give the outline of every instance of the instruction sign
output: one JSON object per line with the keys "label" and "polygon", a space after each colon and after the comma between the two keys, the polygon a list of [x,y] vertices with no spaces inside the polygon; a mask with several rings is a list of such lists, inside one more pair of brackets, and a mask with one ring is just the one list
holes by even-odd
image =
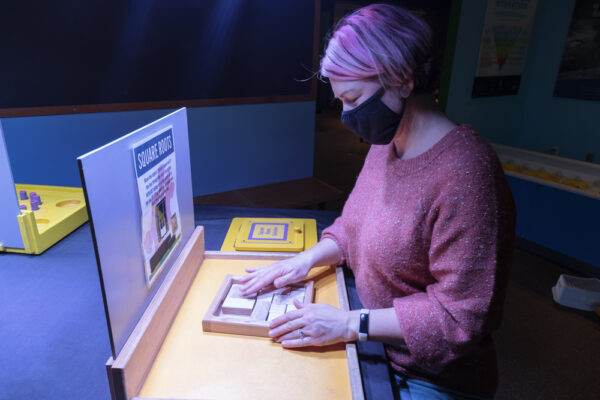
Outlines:
{"label": "instruction sign", "polygon": [[141,211],[142,248],[147,284],[151,285],[154,279],[179,244],[181,237],[181,225],[176,186],[176,162],[172,127],[168,127],[133,146],[134,166],[137,180]]}
{"label": "instruction sign", "polygon": [[483,31],[480,46],[477,69],[474,82],[472,96],[473,98],[494,96],[513,95],[518,94],[522,72],[524,67],[527,50],[530,40],[532,27],[538,0],[488,0]]}

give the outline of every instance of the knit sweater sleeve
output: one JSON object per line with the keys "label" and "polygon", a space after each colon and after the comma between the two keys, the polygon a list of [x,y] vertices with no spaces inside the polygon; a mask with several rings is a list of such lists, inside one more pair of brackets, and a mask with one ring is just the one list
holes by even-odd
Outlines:
{"label": "knit sweater sleeve", "polygon": [[347,236],[345,232],[344,225],[343,215],[336,219],[332,225],[328,227],[323,231],[321,235],[321,239],[328,238],[334,241],[340,249],[342,256],[338,264],[339,265],[346,263],[348,251],[348,241]]}
{"label": "knit sweater sleeve", "polygon": [[514,214],[510,192],[503,191],[499,177],[495,183],[467,182],[463,185],[448,185],[454,187],[434,209],[434,215],[431,221],[431,241],[429,249],[429,270],[435,281],[424,290],[406,297],[394,299],[394,308],[408,348],[413,358],[421,367],[434,373],[439,372],[449,363],[467,353],[499,324],[514,235]]}

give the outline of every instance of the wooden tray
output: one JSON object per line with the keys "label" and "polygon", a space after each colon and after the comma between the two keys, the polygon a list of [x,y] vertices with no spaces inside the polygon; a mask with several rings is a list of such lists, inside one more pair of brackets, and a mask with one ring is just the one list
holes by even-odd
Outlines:
{"label": "wooden tray", "polygon": [[203,332],[215,332],[264,337],[268,337],[270,315],[269,311],[277,296],[295,290],[299,289],[303,291],[303,303],[308,304],[312,303],[313,297],[314,281],[308,281],[303,284],[291,285],[285,288],[277,289],[272,288],[262,292],[260,295],[263,296],[268,293],[270,298],[266,314],[261,311],[257,313],[257,309],[262,307],[261,303],[267,302],[259,299],[254,301],[250,315],[241,315],[230,313],[223,310],[224,303],[233,285],[241,283],[238,276],[229,274],[223,282],[217,294],[214,298],[202,321]]}

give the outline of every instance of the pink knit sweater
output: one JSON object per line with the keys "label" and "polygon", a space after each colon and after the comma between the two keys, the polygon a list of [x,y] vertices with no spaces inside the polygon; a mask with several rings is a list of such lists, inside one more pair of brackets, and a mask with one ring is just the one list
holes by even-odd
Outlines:
{"label": "pink knit sweater", "polygon": [[493,395],[497,384],[495,349],[490,334],[500,323],[508,271],[513,249],[515,218],[514,203],[500,164],[493,150],[470,125],[461,125],[447,134],[429,150],[413,159],[401,160],[396,157],[393,145],[372,145],[356,184],[344,207],[342,214],[321,236],[335,240],[342,252],[344,262],[354,271],[359,298],[365,307],[373,309],[394,307],[406,344],[399,347],[386,346],[386,350],[393,368],[402,374],[458,390],[483,395]]}

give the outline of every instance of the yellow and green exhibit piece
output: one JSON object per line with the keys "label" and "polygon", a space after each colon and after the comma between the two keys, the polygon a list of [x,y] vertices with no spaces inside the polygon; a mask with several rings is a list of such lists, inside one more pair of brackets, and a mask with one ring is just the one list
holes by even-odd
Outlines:
{"label": "yellow and green exhibit piece", "polygon": [[15,215],[20,231],[23,244],[23,248],[11,247],[0,245],[0,251],[31,254],[40,254],[69,234],[88,220],[85,200],[82,188],[70,187],[60,187],[52,186],[15,184],[20,209],[20,215]]}

